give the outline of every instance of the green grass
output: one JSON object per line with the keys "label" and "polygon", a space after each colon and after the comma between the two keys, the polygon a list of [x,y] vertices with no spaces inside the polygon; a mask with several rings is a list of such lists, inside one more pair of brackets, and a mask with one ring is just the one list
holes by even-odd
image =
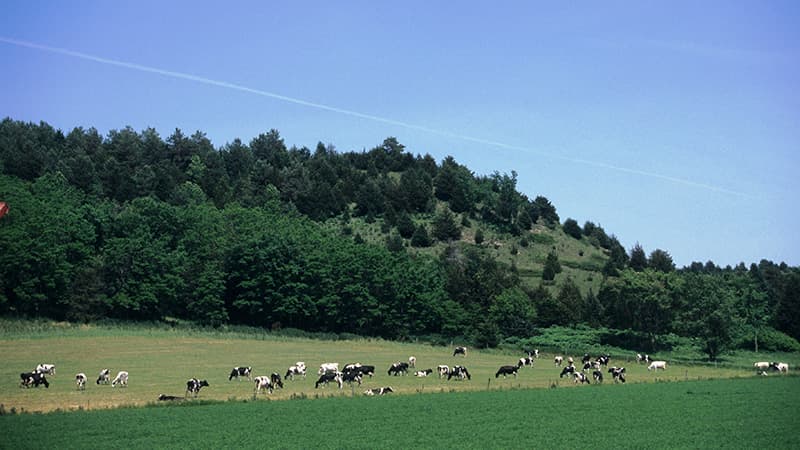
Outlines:
{"label": "green grass", "polygon": [[218,404],[197,404],[186,407],[165,406],[37,415],[0,416],[0,432],[3,448],[248,448],[558,448],[571,445],[604,448],[792,448],[796,446],[800,377],[785,376],[671,383],[586,386],[570,389],[504,390],[467,393],[457,392],[399,396],[342,398],[318,400],[229,402]]}

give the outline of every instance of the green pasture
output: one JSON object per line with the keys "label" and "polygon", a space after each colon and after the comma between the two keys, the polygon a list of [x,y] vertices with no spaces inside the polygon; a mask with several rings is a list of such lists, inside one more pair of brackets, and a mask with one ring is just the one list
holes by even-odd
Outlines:
{"label": "green pasture", "polygon": [[717,380],[595,386],[566,389],[509,389],[468,393],[464,392],[284,401],[240,401],[215,404],[193,403],[186,406],[169,406],[0,416],[0,432],[3,448],[370,448],[561,448],[567,446],[589,446],[596,448],[796,448],[800,378],[793,376],[778,376]]}
{"label": "green pasture", "polygon": [[[299,398],[359,397],[366,388],[392,386],[398,396],[411,394],[560,387],[574,389],[595,389],[594,386],[577,386],[567,378],[559,379],[559,369],[552,364],[552,353],[544,352],[533,368],[524,366],[516,378],[494,378],[498,366],[515,363],[521,354],[508,351],[485,351],[470,349],[467,357],[452,357],[452,347],[364,339],[329,341],[261,335],[254,339],[240,334],[210,333],[140,328],[118,329],[93,326],[60,328],[51,326],[39,333],[20,333],[10,330],[0,336],[0,403],[5,411],[47,412],[57,410],[68,411],[143,405],[155,401],[159,394],[184,396],[186,379],[193,377],[209,380],[210,386],[202,389],[197,401],[253,400],[253,385],[247,381],[227,381],[232,366],[247,365],[254,367],[254,375],[285,374],[287,367],[303,360],[309,368],[308,378],[285,382],[285,388],[268,395],[259,395],[259,401]],[[719,366],[681,362],[670,363],[666,372],[653,373],[632,361],[633,354],[612,355],[611,365],[625,365],[628,373],[628,385],[658,381],[681,381],[754,376],[751,359],[740,359]],[[376,365],[376,377],[364,379],[364,385],[339,389],[334,386],[315,389],[316,371],[322,362],[339,362],[341,366],[353,362]],[[417,369],[435,368],[440,364],[467,366],[472,374],[472,381],[446,381],[437,377],[387,376],[388,367],[395,361],[407,361],[413,354],[417,359]],[[41,362],[57,364],[57,375],[49,377],[51,388],[19,388],[19,372],[31,370]],[[130,372],[129,387],[123,388],[94,384],[100,368],[112,369],[112,378],[120,369]],[[76,390],[74,375],[79,372],[86,373],[90,380],[84,392]],[[793,360],[785,360],[793,368],[797,366],[796,354]],[[776,357],[761,355],[761,359],[770,360]],[[607,378],[604,385],[614,384]]]}

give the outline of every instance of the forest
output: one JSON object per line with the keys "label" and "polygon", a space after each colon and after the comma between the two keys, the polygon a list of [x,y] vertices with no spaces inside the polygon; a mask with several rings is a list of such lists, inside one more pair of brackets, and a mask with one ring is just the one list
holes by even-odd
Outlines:
{"label": "forest", "polygon": [[[711,261],[676,268],[667,250],[656,249],[648,255],[639,244],[628,250],[598,224],[560,218],[555,207],[543,194],[531,198],[517,190],[517,173],[477,175],[450,156],[439,162],[429,155],[412,154],[393,136],[368,151],[340,152],[332,145],[319,143],[315,149],[287,147],[276,129],[244,142],[238,139],[216,148],[202,131],[187,136],[177,129],[164,140],[153,128],[138,132],[128,127],[102,135],[95,129],[74,128],[66,134],[45,123],[28,123],[6,118],[0,122],[0,198],[10,209],[0,220],[0,316],[38,317],[83,322],[102,320],[158,321],[185,320],[208,326],[247,325],[267,328],[356,334],[394,339],[462,340],[471,345],[494,347],[504,341],[531,337],[551,326],[606,328],[617,346],[654,351],[668,347],[675,336],[693,339],[712,360],[733,349],[800,351],[800,268],[765,260],[721,268]],[[553,242],[570,239],[602,255],[601,264],[581,266],[592,273],[598,288],[585,288],[561,273],[563,257],[554,244],[534,276],[491,252],[490,234],[515,250],[543,237],[532,230],[541,230]],[[363,235],[359,224],[374,224],[380,227],[379,239]],[[466,225],[479,231],[467,235]]]}

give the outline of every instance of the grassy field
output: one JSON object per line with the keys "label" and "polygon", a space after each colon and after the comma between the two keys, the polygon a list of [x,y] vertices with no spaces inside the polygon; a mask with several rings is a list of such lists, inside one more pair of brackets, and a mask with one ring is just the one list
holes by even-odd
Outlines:
{"label": "grassy field", "polygon": [[599,448],[796,448],[800,378],[793,376],[595,386],[567,389],[531,389],[374,397],[336,398],[317,400],[247,401],[138,408],[1,416],[0,421],[3,448],[274,448],[554,448],[589,445]]}
{"label": "grassy field", "polygon": [[[515,363],[520,355],[506,352],[470,350],[468,357],[453,357],[451,347],[363,339],[346,341],[326,341],[261,335],[255,338],[235,334],[192,332],[181,330],[137,328],[120,329],[91,326],[61,328],[49,325],[40,332],[8,329],[0,336],[0,354],[4,363],[0,368],[0,403],[5,411],[44,412],[58,410],[67,411],[141,405],[155,401],[159,394],[184,395],[186,379],[193,377],[209,380],[210,386],[201,390],[199,400],[253,400],[253,385],[246,381],[227,381],[232,366],[247,365],[254,367],[254,375],[265,375],[274,372],[285,373],[287,367],[298,361],[305,361],[310,369],[308,378],[285,382],[285,388],[272,394],[269,399],[340,397],[360,396],[366,388],[391,386],[400,394],[454,392],[559,387],[586,389],[558,376],[560,370],[552,365],[552,353],[544,353],[533,368],[524,367],[517,378],[494,378],[498,366]],[[702,380],[753,376],[751,359],[734,360],[717,367],[705,364],[671,363],[666,372],[652,373],[631,361],[631,355],[612,355],[612,365],[624,365],[628,371],[628,385],[658,381]],[[359,363],[376,365],[377,375],[358,387],[314,389],[316,370],[322,362]],[[472,374],[472,381],[446,381],[435,376],[427,378],[387,376],[387,369],[394,361],[407,360],[410,355],[416,356],[418,369],[434,368],[440,364],[467,366]],[[51,388],[19,388],[19,372],[31,370],[41,362],[57,364],[57,375],[49,377]],[[94,384],[98,371],[106,366],[115,374],[121,369],[130,372],[130,387],[122,388]],[[76,391],[74,377],[77,372],[85,372],[90,379],[85,391]],[[781,359],[796,367],[798,355],[789,355],[796,359]],[[760,355],[761,360],[776,357]]]}

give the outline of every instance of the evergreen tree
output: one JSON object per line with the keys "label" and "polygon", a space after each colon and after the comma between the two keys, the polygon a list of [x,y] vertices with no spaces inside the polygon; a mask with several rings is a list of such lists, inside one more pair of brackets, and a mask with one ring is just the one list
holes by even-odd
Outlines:
{"label": "evergreen tree", "polygon": [[420,224],[416,229],[413,234],[410,241],[411,245],[415,247],[429,247],[432,243],[426,227],[424,225]]}
{"label": "evergreen tree", "polygon": [[560,265],[557,254],[554,252],[550,252],[547,257],[544,266],[542,277],[543,281],[553,281],[556,275],[562,271],[561,265]]}
{"label": "evergreen tree", "polygon": [[644,250],[641,245],[637,242],[631,250],[630,255],[629,267],[635,271],[640,272],[648,267],[647,258]]}
{"label": "evergreen tree", "polygon": [[440,209],[433,221],[433,234],[436,239],[444,242],[452,240],[459,240],[461,237],[461,230],[457,223],[453,214],[448,208],[445,207]]}

